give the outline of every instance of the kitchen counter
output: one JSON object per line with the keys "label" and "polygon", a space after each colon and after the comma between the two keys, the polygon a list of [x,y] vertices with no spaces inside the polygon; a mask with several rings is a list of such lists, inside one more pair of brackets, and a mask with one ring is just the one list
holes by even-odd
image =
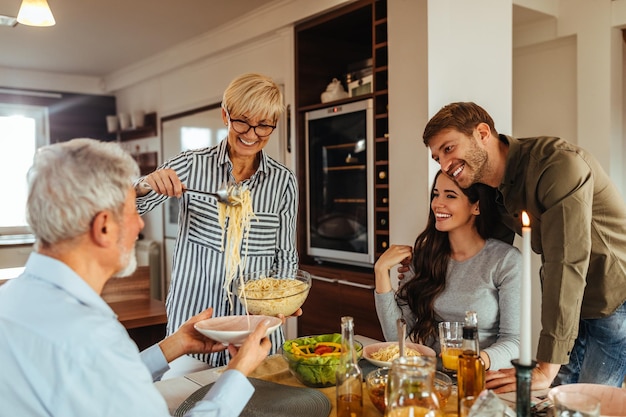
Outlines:
{"label": "kitchen counter", "polygon": [[14,267],[10,268],[0,268],[0,285],[1,285],[11,279],[17,278],[24,271],[25,267]]}
{"label": "kitchen counter", "polygon": [[23,234],[19,235],[0,235],[0,246],[24,246],[26,245],[31,246],[35,243],[35,239],[34,235],[28,234]]}

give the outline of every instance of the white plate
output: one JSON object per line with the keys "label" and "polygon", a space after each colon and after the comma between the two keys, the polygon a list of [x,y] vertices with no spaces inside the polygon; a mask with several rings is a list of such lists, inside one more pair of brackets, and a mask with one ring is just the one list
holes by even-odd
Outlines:
{"label": "white plate", "polygon": [[[363,348],[363,357],[371,363],[376,366],[381,367],[390,367],[392,362],[386,362],[377,360],[372,358],[371,355],[379,350],[387,347],[392,345],[396,345],[399,343],[396,341],[392,342],[384,342],[376,343],[368,345]],[[410,342],[405,342],[405,347],[410,348],[417,351],[425,356],[437,356],[434,350],[427,346]]]}
{"label": "white plate", "polygon": [[601,403],[601,408],[600,413],[601,417],[625,416],[626,407],[626,390],[621,388],[597,384],[581,383],[575,383],[573,384],[561,385],[553,388],[548,392],[548,397],[554,405],[554,398],[558,392],[575,392],[585,393],[597,397]]}
{"label": "white plate", "polygon": [[258,324],[265,320],[270,320],[270,326],[266,332],[266,336],[272,333],[282,324],[282,320],[277,317],[254,315],[248,316],[240,315],[238,316],[227,316],[212,318],[198,322],[194,326],[196,330],[207,337],[224,344],[230,344],[239,345],[243,343],[248,335],[256,328]]}

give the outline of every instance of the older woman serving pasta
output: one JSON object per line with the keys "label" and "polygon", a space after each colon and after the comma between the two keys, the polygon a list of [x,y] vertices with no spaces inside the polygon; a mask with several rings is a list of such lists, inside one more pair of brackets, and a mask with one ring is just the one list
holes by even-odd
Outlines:
{"label": "older woman serving pasta", "polygon": [[[222,120],[228,128],[227,139],[214,147],[185,151],[167,161],[155,171],[143,179],[153,190],[137,189],[137,209],[141,215],[172,197],[179,198],[179,225],[172,267],[172,278],[166,303],[168,316],[167,334],[171,334],[190,317],[209,307],[213,307],[215,316],[245,314],[245,308],[238,298],[229,297],[230,283],[243,273],[270,269],[297,269],[298,257],[295,245],[295,233],[298,198],[297,182],[294,174],[263,151],[284,109],[283,98],[278,86],[268,77],[257,74],[244,74],[234,79],[225,91],[222,102]],[[185,193],[186,188],[215,192],[223,182],[236,184],[244,201],[236,206],[226,206],[212,199],[193,193]],[[229,360],[224,352],[199,357],[211,365],[219,367]],[[282,332],[275,332],[271,338],[274,352],[284,342]]]}

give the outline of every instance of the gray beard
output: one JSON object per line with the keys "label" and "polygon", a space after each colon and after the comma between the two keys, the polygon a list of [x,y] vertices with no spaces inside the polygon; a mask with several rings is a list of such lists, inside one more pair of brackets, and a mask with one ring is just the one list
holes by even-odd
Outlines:
{"label": "gray beard", "polygon": [[137,261],[135,253],[135,247],[133,246],[132,250],[121,255],[120,263],[125,266],[120,270],[113,275],[113,277],[118,278],[128,277],[134,273],[137,267]]}

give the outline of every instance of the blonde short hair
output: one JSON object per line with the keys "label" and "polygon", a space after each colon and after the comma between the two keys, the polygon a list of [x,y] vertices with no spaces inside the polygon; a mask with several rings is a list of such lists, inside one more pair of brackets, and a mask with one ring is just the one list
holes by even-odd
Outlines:
{"label": "blonde short hair", "polygon": [[242,115],[249,117],[258,117],[276,122],[284,110],[283,96],[281,91],[277,84],[269,77],[255,73],[248,73],[239,76],[232,81],[226,89],[223,95],[222,106],[231,116],[238,117]]}

